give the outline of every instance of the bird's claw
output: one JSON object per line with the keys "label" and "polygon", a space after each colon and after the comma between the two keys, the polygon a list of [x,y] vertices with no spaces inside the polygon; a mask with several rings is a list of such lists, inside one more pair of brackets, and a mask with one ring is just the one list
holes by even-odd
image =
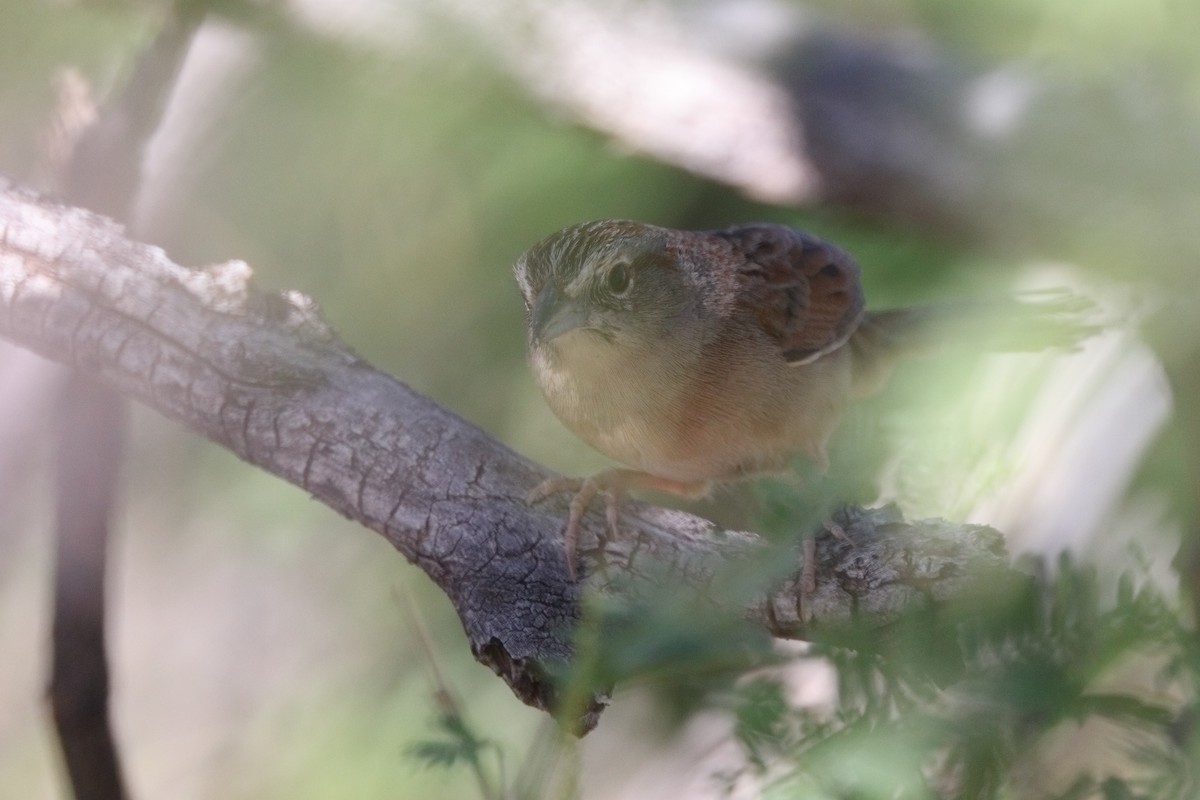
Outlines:
{"label": "bird's claw", "polygon": [[[811,601],[816,591],[817,565],[817,536],[807,536],[802,543],[803,563],[799,577],[799,596],[800,616],[802,620],[808,621]],[[840,524],[831,517],[822,522],[822,529],[844,544],[853,547],[857,546],[854,541]]]}
{"label": "bird's claw", "polygon": [[603,472],[587,478],[556,478],[543,481],[526,494],[526,503],[534,504],[552,495],[567,492],[575,493],[569,504],[568,517],[564,534],[564,542],[567,571],[573,581],[577,577],[576,565],[579,534],[583,516],[590,502],[598,493],[605,497],[605,515],[607,531],[610,536],[619,537],[619,503],[624,491],[619,475]]}

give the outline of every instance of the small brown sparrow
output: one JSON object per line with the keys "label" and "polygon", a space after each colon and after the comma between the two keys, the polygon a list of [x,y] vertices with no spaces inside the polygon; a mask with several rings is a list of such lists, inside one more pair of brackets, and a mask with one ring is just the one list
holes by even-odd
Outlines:
{"label": "small brown sparrow", "polygon": [[936,308],[866,311],[858,266],[844,250],[809,234],[777,224],[754,224],[707,232],[678,231],[632,221],[604,220],[570,226],[533,245],[513,267],[526,309],[529,363],[550,408],[578,437],[629,468],[608,469],[586,479],[554,479],[532,489],[530,503],[559,491],[574,490],[565,535],[568,566],[573,575],[579,524],[589,501],[599,492],[605,495],[608,528],[616,534],[618,497],[627,489],[653,489],[691,497],[702,497],[714,483],[785,470],[792,456],[805,455],[824,470],[830,437],[849,403],[879,390],[899,358],[931,343],[927,320],[940,314]]}

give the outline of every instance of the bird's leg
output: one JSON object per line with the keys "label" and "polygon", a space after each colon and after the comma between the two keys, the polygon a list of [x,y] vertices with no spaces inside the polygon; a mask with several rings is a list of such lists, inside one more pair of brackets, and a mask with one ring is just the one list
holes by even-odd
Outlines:
{"label": "bird's leg", "polygon": [[857,546],[853,539],[847,534],[845,530],[831,515],[823,521],[823,529],[832,535],[844,544],[853,547]]}
{"label": "bird's leg", "polygon": [[808,536],[803,539],[802,546],[803,564],[800,579],[800,592],[801,604],[805,605],[815,592],[816,586],[816,541],[814,536]]}
{"label": "bird's leg", "polygon": [[[817,565],[817,538],[821,531],[815,534],[807,536],[802,541],[803,564],[799,578],[798,614],[802,620],[808,621],[808,607],[816,591]],[[828,533],[843,543],[851,547],[858,546],[831,514],[821,522],[821,530]]]}
{"label": "bird's leg", "polygon": [[591,500],[598,494],[604,494],[607,533],[614,537],[619,536],[619,505],[621,497],[629,490],[655,490],[692,498],[703,496],[708,489],[708,482],[685,482],[672,480],[629,469],[611,468],[586,478],[558,478],[546,480],[533,488],[526,496],[526,502],[532,504],[540,501],[551,495],[569,491],[575,493],[569,504],[569,513],[564,535],[564,540],[567,569],[573,580],[576,576],[576,552],[582,518]]}
{"label": "bird's leg", "polygon": [[[800,576],[800,584],[802,604],[806,605],[816,590],[817,555],[816,548],[816,536],[806,536],[802,543],[802,553],[804,561]],[[822,529],[850,547],[856,547],[855,543],[849,536],[841,525],[830,516],[823,521]]]}
{"label": "bird's leg", "polygon": [[829,460],[824,440],[813,440],[806,449],[805,453],[815,469],[816,481],[808,480],[796,472],[792,473],[795,489],[803,494],[815,495],[816,505],[823,510],[818,511],[821,529],[803,537],[801,544],[802,565],[798,578],[797,612],[802,620],[808,620],[808,607],[816,591],[817,579],[817,537],[823,532],[827,532],[844,544],[854,547],[854,542],[835,518],[833,508],[828,502],[829,491],[821,488],[829,470]]}

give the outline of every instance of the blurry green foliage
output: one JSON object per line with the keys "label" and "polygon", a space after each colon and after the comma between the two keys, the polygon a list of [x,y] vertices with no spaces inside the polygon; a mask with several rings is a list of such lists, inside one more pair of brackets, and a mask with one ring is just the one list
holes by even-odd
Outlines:
{"label": "blurry green foliage", "polygon": [[[1114,796],[1184,800],[1200,789],[1192,714],[1182,699],[1194,696],[1200,669],[1194,636],[1179,620],[1178,608],[1149,586],[1135,587],[1135,571],[1123,575],[1115,599],[1094,570],[1063,557],[1048,576],[1007,579],[1003,584],[980,586],[957,600],[937,605],[918,604],[887,629],[855,625],[827,632],[800,657],[783,657],[718,610],[690,607],[678,598],[649,598],[634,611],[597,615],[582,636],[581,660],[571,678],[652,687],[662,706],[664,725],[702,708],[722,708],[735,716],[734,734],[748,757],[745,770],[765,781],[765,798],[912,798],[1105,798]],[[835,669],[837,692],[832,706],[796,705],[782,683],[790,664],[825,662]],[[1082,765],[1056,764],[1057,738],[1099,719],[1113,727],[1084,739],[1085,746],[1111,755]],[[745,775],[735,771],[719,776],[731,785]]]}
{"label": "blurry green foliage", "polygon": [[[412,758],[431,767],[449,768],[461,764],[467,765],[476,778],[479,791],[484,798],[501,797],[493,788],[494,779],[483,758],[489,751],[503,759],[494,742],[479,738],[456,707],[444,710],[437,718],[436,727],[442,738],[422,740],[410,745],[408,753]],[[500,768],[500,775],[505,774]]]}
{"label": "blurry green foliage", "polygon": [[770,637],[762,629],[746,625],[735,605],[719,607],[709,600],[664,583],[623,598],[592,598],[577,639],[577,660],[556,678],[563,684],[565,700],[561,716],[570,720],[573,699],[613,688],[651,688],[661,704],[660,730],[645,733],[664,735],[704,708],[727,707],[737,679],[749,669],[774,662]]}
{"label": "blurry green foliage", "polygon": [[1193,32],[1200,28],[1200,8],[1188,0],[1108,0],[1083,4],[1066,0],[1015,0],[1006,3],[966,2],[959,0],[907,0],[901,3],[884,0],[790,0],[798,8],[820,8],[833,17],[887,33],[906,28],[935,35],[940,46],[981,65],[1015,58],[1027,59],[1065,74],[1111,76],[1125,68],[1145,65],[1149,58],[1167,65],[1180,77],[1188,76],[1193,89],[1198,89]]}

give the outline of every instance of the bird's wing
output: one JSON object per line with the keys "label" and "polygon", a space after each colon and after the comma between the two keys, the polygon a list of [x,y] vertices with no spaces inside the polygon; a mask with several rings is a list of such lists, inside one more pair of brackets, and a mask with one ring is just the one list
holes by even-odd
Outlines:
{"label": "bird's wing", "polygon": [[794,366],[809,363],[844,344],[863,319],[865,302],[858,267],[851,257],[841,249],[812,235],[782,225],[755,224],[711,232],[715,236],[725,239],[743,259],[739,269],[740,297],[745,308],[754,315],[764,331],[779,343],[782,356]]}

